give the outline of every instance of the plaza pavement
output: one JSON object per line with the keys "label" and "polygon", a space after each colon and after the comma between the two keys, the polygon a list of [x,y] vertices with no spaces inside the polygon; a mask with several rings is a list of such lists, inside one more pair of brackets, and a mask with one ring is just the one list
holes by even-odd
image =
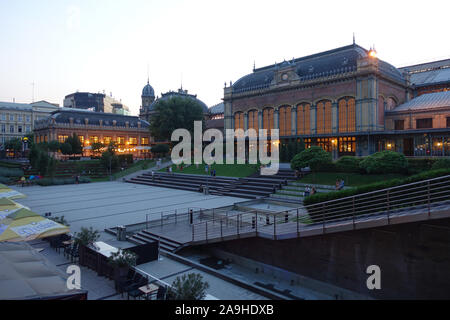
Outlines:
{"label": "plaza pavement", "polygon": [[[38,186],[12,188],[23,193],[28,197],[16,200],[40,215],[50,211],[53,216],[64,216],[70,225],[71,232],[78,232],[83,227],[90,227],[102,231],[106,228],[142,222],[146,221],[146,214],[150,214],[149,219],[158,219],[161,211],[194,207],[207,209],[224,206],[243,201],[244,199],[232,197],[209,195],[187,191],[126,183],[118,181],[85,184],[53,186],[44,187]],[[112,237],[102,232],[101,241]]]}

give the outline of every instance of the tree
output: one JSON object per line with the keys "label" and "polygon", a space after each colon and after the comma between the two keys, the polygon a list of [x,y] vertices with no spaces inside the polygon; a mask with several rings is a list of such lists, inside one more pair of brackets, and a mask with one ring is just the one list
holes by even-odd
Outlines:
{"label": "tree", "polygon": [[174,130],[181,128],[187,129],[191,133],[191,137],[194,129],[194,121],[204,121],[202,105],[197,101],[191,98],[179,97],[171,97],[167,99],[157,101],[154,106],[155,114],[151,119],[150,128],[151,135],[160,140],[170,141],[171,135]]}
{"label": "tree", "polygon": [[206,295],[206,291],[209,287],[209,285],[205,280],[204,282],[201,274],[189,273],[191,274],[179,276],[173,281],[171,289],[170,287],[167,295],[171,298],[175,300],[200,300],[204,299]]}
{"label": "tree", "polygon": [[60,142],[56,140],[53,140],[48,143],[48,151],[53,152],[58,152],[61,147],[61,143]]}
{"label": "tree", "polygon": [[117,155],[111,150],[109,150],[102,153],[101,158],[100,160],[105,169],[107,169],[110,173],[114,170],[118,168],[119,164],[119,159]]}
{"label": "tree", "polygon": [[167,144],[158,144],[154,146],[153,146],[151,150],[151,151],[155,156],[159,154],[162,154],[164,156],[169,152],[170,148]]}
{"label": "tree", "polygon": [[291,168],[294,170],[300,170],[303,168],[308,167],[315,172],[319,170],[321,166],[327,165],[331,163],[332,159],[331,154],[325,151],[319,146],[313,146],[310,148],[305,150],[298,154],[292,159],[291,164]]}
{"label": "tree", "polygon": [[73,135],[68,137],[65,142],[70,144],[72,149],[72,155],[81,154],[82,154],[83,150],[83,147],[79,138],[74,132]]}
{"label": "tree", "polygon": [[69,155],[73,154],[72,149],[72,145],[70,143],[66,142],[64,142],[64,143],[60,145],[60,150],[63,155]]}
{"label": "tree", "polygon": [[22,145],[22,140],[19,138],[15,138],[5,142],[5,149],[16,152],[18,152],[22,151],[23,143]]}
{"label": "tree", "polygon": [[100,142],[93,142],[91,146],[93,154],[96,155],[98,155],[105,146]]}

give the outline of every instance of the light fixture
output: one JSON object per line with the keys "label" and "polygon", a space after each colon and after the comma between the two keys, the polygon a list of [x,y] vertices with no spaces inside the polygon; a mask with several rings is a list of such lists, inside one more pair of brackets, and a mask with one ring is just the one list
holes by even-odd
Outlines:
{"label": "light fixture", "polygon": [[376,53],[375,49],[370,49],[369,54],[370,57],[373,58],[377,58],[377,51]]}

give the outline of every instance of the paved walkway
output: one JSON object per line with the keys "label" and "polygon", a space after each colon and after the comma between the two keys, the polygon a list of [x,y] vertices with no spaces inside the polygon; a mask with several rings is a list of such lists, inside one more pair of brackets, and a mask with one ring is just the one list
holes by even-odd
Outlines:
{"label": "paved walkway", "polygon": [[[28,197],[16,200],[39,214],[51,212],[53,216],[64,216],[70,225],[71,232],[77,232],[83,227],[91,227],[101,231],[106,228],[142,222],[146,221],[146,214],[150,214],[149,219],[156,219],[160,217],[159,212],[175,209],[181,209],[191,207],[211,208],[229,205],[244,200],[239,198],[209,195],[188,191],[125,183],[117,181],[85,184],[42,187],[38,186],[26,187],[12,187],[23,193]],[[105,234],[105,239],[109,239],[113,236]]]}
{"label": "paved walkway", "polygon": [[218,278],[212,275],[166,257],[161,257],[160,260],[154,261],[137,266],[137,269],[145,272],[158,279],[163,281],[168,284],[171,284],[179,276],[192,273],[197,273],[202,275],[204,280],[207,281],[210,287],[207,290],[207,294],[219,300],[267,300],[267,298]]}
{"label": "paved walkway", "polygon": [[145,173],[151,173],[152,170],[156,171],[155,172],[163,168],[165,168],[171,165],[172,165],[172,161],[169,161],[162,163],[160,167],[156,165],[148,169],[138,171],[128,175],[121,178],[120,177],[120,181],[123,181],[123,179],[129,179],[134,178]]}

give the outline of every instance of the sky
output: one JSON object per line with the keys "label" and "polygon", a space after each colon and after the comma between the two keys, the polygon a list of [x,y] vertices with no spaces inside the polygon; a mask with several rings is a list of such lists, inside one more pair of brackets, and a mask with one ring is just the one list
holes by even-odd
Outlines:
{"label": "sky", "polygon": [[30,102],[44,100],[62,105],[64,96],[74,92],[104,92],[129,106],[132,114],[138,115],[141,102],[141,93],[148,76],[156,95],[182,87],[210,106],[221,102],[225,82],[235,81],[252,71],[254,64],[259,67],[351,44],[355,32],[356,43],[368,49],[374,44],[380,58],[398,67],[441,59],[450,58],[448,15],[450,4],[449,0],[406,1],[396,0],[348,1],[224,0],[39,0],[0,0],[0,101]]}

